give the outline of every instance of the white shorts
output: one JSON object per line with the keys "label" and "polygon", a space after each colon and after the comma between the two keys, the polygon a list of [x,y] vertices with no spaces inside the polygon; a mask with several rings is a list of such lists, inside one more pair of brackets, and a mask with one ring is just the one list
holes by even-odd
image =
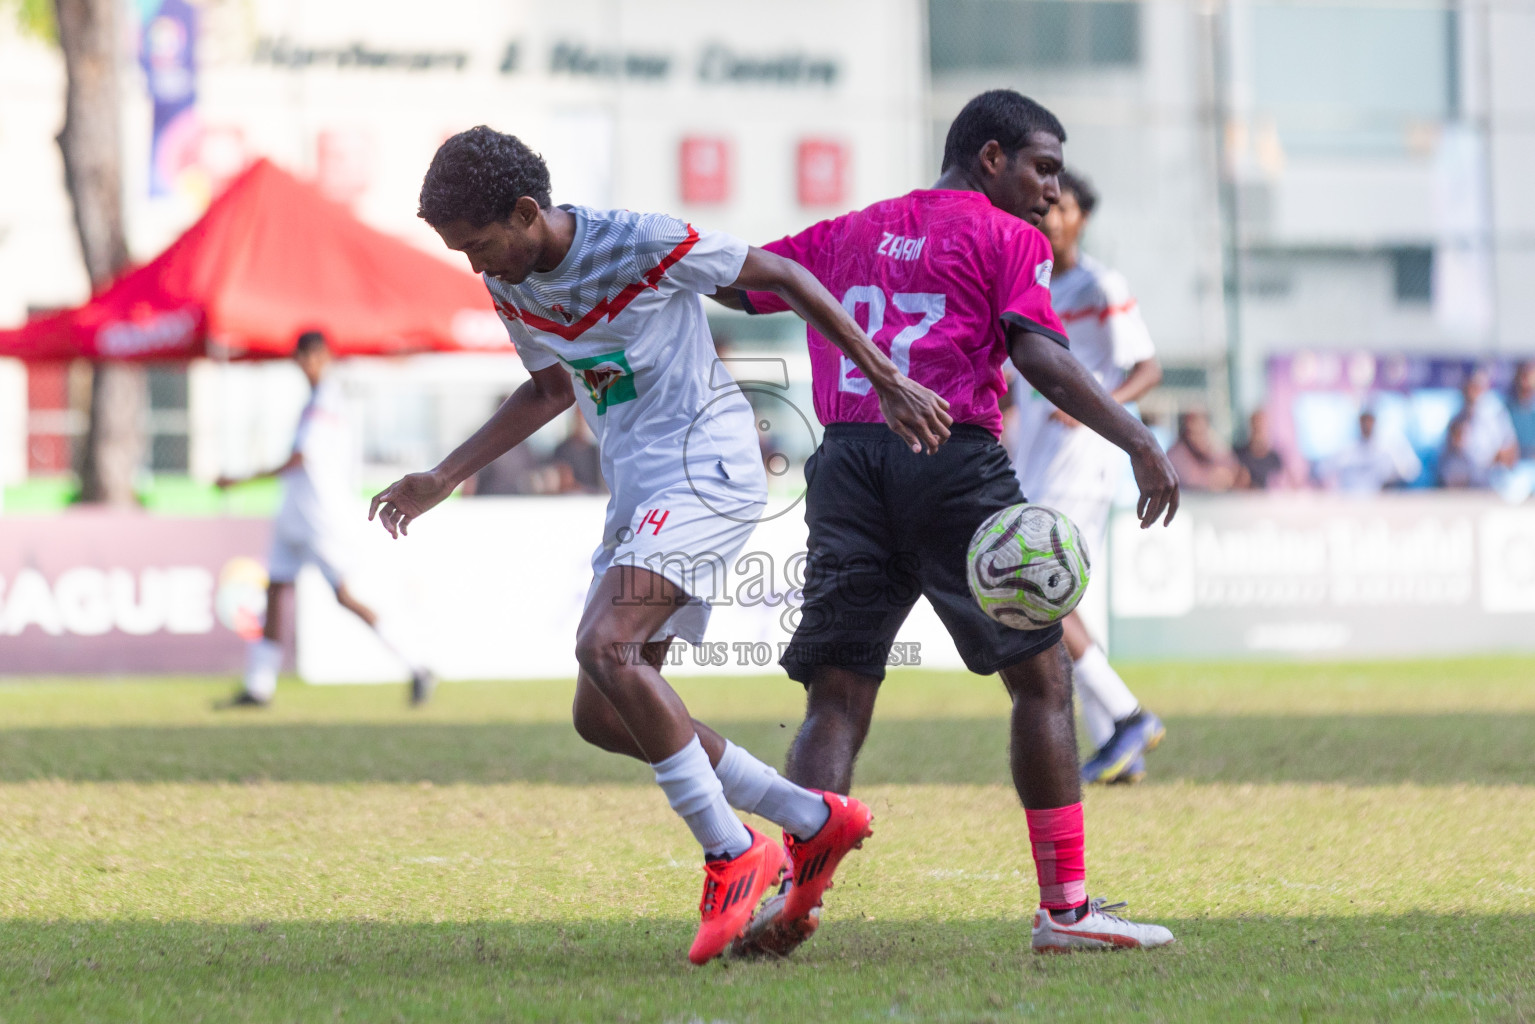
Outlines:
{"label": "white shorts", "polygon": [[1091,566],[1096,570],[1104,564],[1101,560],[1106,556],[1108,526],[1114,494],[1101,491],[1054,492],[1046,491],[1039,495],[1026,495],[1029,502],[1052,508],[1066,515],[1076,526],[1085,544]]}
{"label": "white shorts", "polygon": [[1030,438],[1028,447],[1018,453],[1015,466],[1027,501],[1053,508],[1063,513],[1075,523],[1087,546],[1090,560],[1101,558],[1106,552],[1108,523],[1113,503],[1129,467],[1128,457],[1118,448],[1086,427],[1066,427],[1053,421],[1042,421]]}
{"label": "white shorts", "polygon": [[337,538],[318,533],[308,534],[279,530],[274,532],[268,556],[268,573],[270,582],[280,584],[293,584],[304,564],[314,564],[333,588],[339,588],[346,579],[349,562],[347,546]]}
{"label": "white shorts", "polygon": [[594,553],[592,561],[594,577],[586,599],[589,607],[607,570],[614,565],[632,565],[662,575],[692,598],[676,610],[649,640],[658,641],[674,635],[694,645],[702,642],[712,609],[711,600],[728,595],[735,563],[766,507],[766,493],[749,486],[707,486],[685,480],[625,501],[616,493],[610,506],[602,544]]}

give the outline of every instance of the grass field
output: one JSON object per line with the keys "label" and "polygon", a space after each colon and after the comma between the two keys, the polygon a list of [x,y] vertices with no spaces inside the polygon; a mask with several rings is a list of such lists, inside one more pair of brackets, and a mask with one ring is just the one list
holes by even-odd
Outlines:
{"label": "grass field", "polygon": [[[431,707],[412,713],[398,688],[283,688],[273,710],[211,713],[229,682],[5,684],[0,695],[0,1021],[905,1021],[1535,1020],[1535,661],[1503,659],[1387,665],[1131,667],[1126,677],[1170,727],[1146,785],[1093,791],[1087,796],[1089,888],[1175,930],[1179,944],[1158,952],[1050,958],[1030,956],[1028,923],[1035,895],[1024,820],[1006,780],[1004,702],[995,681],[925,672],[892,675],[858,777],[858,791],[876,809],[876,836],[840,872],[819,936],[790,962],[686,964],[700,882],[697,850],[640,765],[584,748],[567,723],[568,683],[445,685]],[[799,688],[776,680],[683,682],[692,709],[769,760],[779,761],[799,717]]]}

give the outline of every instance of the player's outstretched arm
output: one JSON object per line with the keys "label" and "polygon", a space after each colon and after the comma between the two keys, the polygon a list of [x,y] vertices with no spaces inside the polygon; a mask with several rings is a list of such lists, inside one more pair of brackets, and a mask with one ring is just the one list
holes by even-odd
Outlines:
{"label": "player's outstretched arm", "polygon": [[1009,327],[1008,342],[1012,362],[1026,380],[1059,409],[1095,431],[1129,454],[1140,494],[1136,512],[1144,529],[1151,526],[1165,513],[1164,524],[1171,522],[1179,505],[1179,486],[1175,470],[1148,429],[1120,405],[1067,349],[1051,339],[1018,326]]}
{"label": "player's outstretched arm", "polygon": [[256,472],[243,477],[218,476],[214,485],[221,490],[258,480],[278,477],[291,470],[303,465],[303,455],[295,450],[282,465],[266,470]]}
{"label": "player's outstretched arm", "polygon": [[568,372],[559,364],[531,372],[531,379],[519,387],[477,432],[459,446],[430,471],[408,474],[373,497],[368,519],[377,517],[386,531],[396,538],[407,533],[409,523],[448,497],[459,484],[520,443],[574,403],[574,391]]}
{"label": "player's outstretched arm", "polygon": [[810,272],[798,263],[752,246],[738,277],[729,289],[773,292],[782,298],[796,313],[845,354],[864,373],[878,396],[887,425],[907,442],[914,452],[933,451],[948,439],[952,422],[947,400],[902,374],[884,353],[873,344],[849,314]]}

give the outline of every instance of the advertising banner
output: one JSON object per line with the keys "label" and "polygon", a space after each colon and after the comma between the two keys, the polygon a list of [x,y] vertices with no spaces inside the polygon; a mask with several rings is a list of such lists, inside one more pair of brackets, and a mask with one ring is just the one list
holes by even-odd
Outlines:
{"label": "advertising banner", "polygon": [[197,43],[197,10],[185,0],[152,0],[149,4],[140,4],[143,21],[140,58],[152,103],[153,119],[151,142],[150,196],[158,197],[175,194],[178,176],[197,160],[200,140],[195,108],[197,81],[196,47]]}
{"label": "advertising banner", "polygon": [[1140,529],[1132,513],[1116,512],[1111,531],[1109,589],[1113,653],[1116,658],[1275,657],[1403,657],[1535,650],[1535,505],[1512,506],[1487,495],[1454,496],[1428,492],[1399,492],[1365,500],[1317,495],[1187,498],[1171,528]]}
{"label": "advertising banner", "polygon": [[[575,636],[591,581],[590,558],[603,532],[605,498],[573,497],[478,498],[447,503],[411,525],[409,537],[394,542],[374,523],[356,536],[349,588],[388,622],[390,629],[447,679],[575,678]],[[783,674],[776,661],[799,619],[806,536],[802,508],[774,504],[738,558],[715,577],[714,609],[703,647],[674,643],[668,675]],[[404,680],[405,668],[360,621],[337,605],[328,584],[311,568],[299,577],[297,662],[300,675],[310,682],[339,683]],[[892,658],[900,664],[962,670],[962,661],[930,605],[920,599],[898,638]]]}
{"label": "advertising banner", "polygon": [[245,639],[259,635],[265,603],[265,555],[271,525],[264,519],[165,519],[142,513],[81,511],[53,517],[0,518],[0,674],[238,673],[244,664]]}

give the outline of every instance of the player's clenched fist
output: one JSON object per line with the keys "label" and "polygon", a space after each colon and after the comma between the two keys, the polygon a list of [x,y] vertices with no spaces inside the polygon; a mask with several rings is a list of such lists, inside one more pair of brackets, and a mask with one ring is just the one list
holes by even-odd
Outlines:
{"label": "player's clenched fist", "polygon": [[369,520],[377,518],[394,539],[407,534],[409,523],[444,500],[453,490],[454,485],[434,472],[421,472],[406,475],[374,496],[370,505]]}

